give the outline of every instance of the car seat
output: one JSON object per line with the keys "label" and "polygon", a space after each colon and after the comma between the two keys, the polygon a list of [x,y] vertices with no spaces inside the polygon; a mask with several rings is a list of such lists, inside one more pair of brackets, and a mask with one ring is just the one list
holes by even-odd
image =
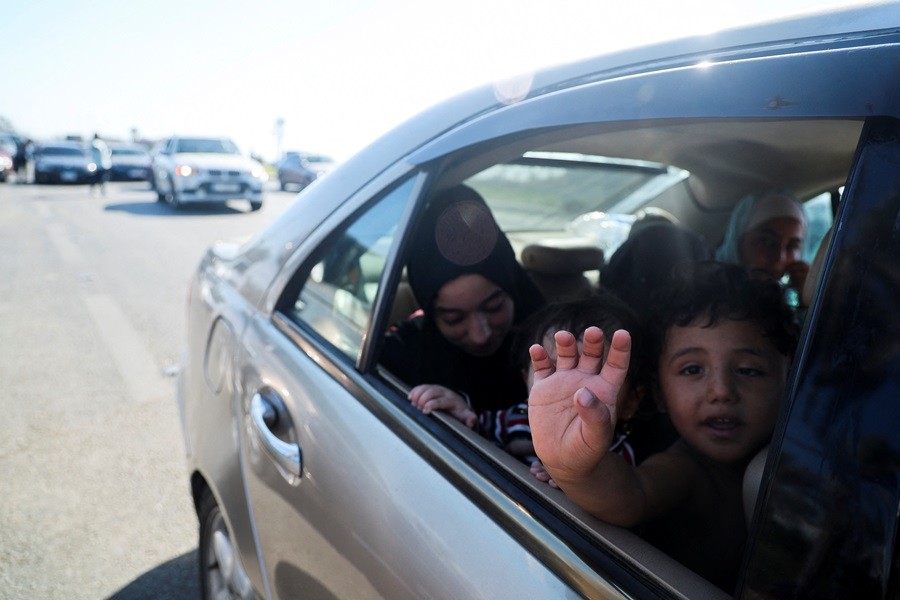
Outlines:
{"label": "car seat", "polygon": [[537,243],[526,246],[521,253],[521,263],[546,300],[550,302],[580,297],[590,292],[594,287],[585,273],[594,271],[599,272],[604,263],[604,255],[601,248],[589,245],[561,246]]}

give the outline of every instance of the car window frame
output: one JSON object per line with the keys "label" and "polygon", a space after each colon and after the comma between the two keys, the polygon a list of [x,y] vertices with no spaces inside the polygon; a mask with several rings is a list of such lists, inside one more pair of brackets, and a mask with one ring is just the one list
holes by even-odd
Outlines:
{"label": "car window frame", "polygon": [[330,249],[337,238],[351,227],[372,208],[408,183],[410,188],[398,227],[385,258],[385,263],[379,282],[379,287],[371,304],[369,322],[363,333],[361,342],[355,357],[344,354],[358,370],[364,365],[371,346],[367,341],[373,331],[378,331],[378,325],[373,329],[373,322],[380,318],[384,321],[382,308],[387,301],[384,297],[389,293],[385,288],[392,280],[390,274],[397,270],[396,263],[403,230],[423,184],[422,178],[411,175],[399,180],[353,210],[352,213],[341,219],[341,225],[333,228],[328,228],[328,235],[316,243],[316,247],[303,260],[279,295],[274,307],[274,311],[316,337],[324,344],[332,345],[331,341],[322,336],[314,327],[309,326],[300,319],[293,309],[294,303],[301,293],[304,286],[308,281],[312,271]]}
{"label": "car window frame", "polygon": [[[716,115],[722,118],[769,118],[778,116],[812,118],[864,118],[873,113],[900,117],[900,107],[880,93],[884,88],[882,82],[892,80],[892,63],[889,58],[900,38],[897,32],[889,30],[855,38],[848,36],[840,39],[806,40],[803,45],[783,44],[780,52],[759,56],[736,55],[740,49],[728,49],[669,58],[641,73],[629,73],[630,68],[604,73],[598,79],[563,91],[525,99],[464,123],[413,152],[409,159],[415,164],[424,164],[482,140],[485,120],[490,119],[493,137],[500,138],[523,131],[608,123],[621,123],[668,119],[699,118]],[[857,89],[849,98],[836,93],[829,79],[819,76],[823,71],[858,73],[858,64],[876,65],[879,71],[869,70],[858,86],[867,86],[869,91]],[[801,108],[779,96],[760,98],[758,89],[782,89],[785,97],[816,98],[816,102]],[[860,95],[882,99],[883,103],[867,112],[855,101]],[[666,94],[647,94],[648,84],[665,88]]]}

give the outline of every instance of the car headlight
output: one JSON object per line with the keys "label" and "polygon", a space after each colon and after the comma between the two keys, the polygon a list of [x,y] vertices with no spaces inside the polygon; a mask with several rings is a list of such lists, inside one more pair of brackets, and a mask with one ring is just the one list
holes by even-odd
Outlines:
{"label": "car headlight", "polygon": [[251,176],[257,179],[262,179],[260,180],[266,181],[268,177],[267,173],[262,165],[256,165],[251,168]]}
{"label": "car headlight", "polygon": [[90,174],[91,173],[95,172],[97,169],[97,164],[93,162],[87,164],[87,170]]}
{"label": "car headlight", "polygon": [[199,169],[185,164],[179,164],[175,169],[176,175],[183,177],[188,177],[194,175],[198,175],[200,171]]}

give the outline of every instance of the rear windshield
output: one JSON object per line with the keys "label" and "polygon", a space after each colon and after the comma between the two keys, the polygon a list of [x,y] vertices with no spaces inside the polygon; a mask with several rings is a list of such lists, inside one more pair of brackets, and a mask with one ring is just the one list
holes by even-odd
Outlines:
{"label": "rear windshield", "polygon": [[687,177],[687,172],[650,162],[560,153],[544,153],[532,152],[516,161],[493,166],[466,181],[485,198],[502,228],[508,232],[522,231],[563,230],[577,217],[598,212],[622,212],[623,204],[644,204],[638,196],[658,194],[657,186],[672,186]]}

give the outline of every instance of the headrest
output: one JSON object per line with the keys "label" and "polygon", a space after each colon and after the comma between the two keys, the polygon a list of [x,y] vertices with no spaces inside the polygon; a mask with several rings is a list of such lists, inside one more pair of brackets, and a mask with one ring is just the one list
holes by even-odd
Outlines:
{"label": "headrest", "polygon": [[560,247],[537,244],[532,244],[527,246],[522,250],[521,259],[523,266],[530,271],[547,275],[573,275],[580,274],[586,271],[599,270],[604,264],[603,250],[595,246],[576,246]]}
{"label": "headrest", "polygon": [[806,279],[803,288],[800,292],[800,306],[810,306],[819,281],[822,275],[823,265],[834,227],[832,226],[827,230],[822,239],[812,262]]}

